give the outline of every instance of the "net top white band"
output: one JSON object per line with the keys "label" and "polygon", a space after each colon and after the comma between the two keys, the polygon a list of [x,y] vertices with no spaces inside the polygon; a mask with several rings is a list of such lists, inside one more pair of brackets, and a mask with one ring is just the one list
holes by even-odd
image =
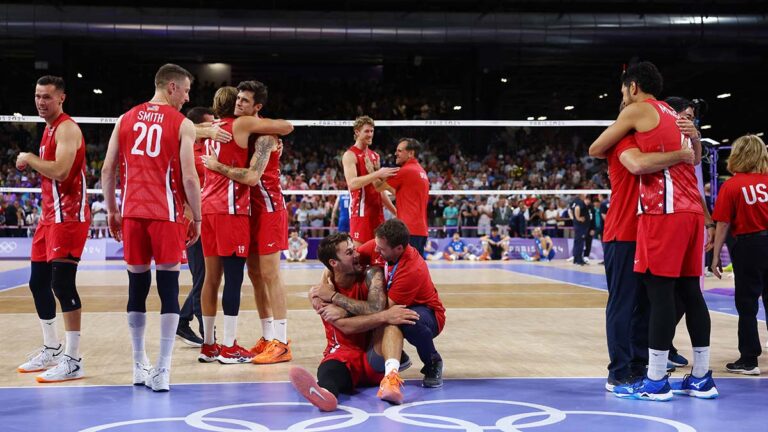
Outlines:
{"label": "net top white band", "polygon": [[[399,127],[606,127],[612,124],[614,120],[545,120],[541,121],[515,120],[376,120],[376,126]],[[289,120],[294,126],[325,127],[353,127],[354,120]],[[43,119],[37,116],[0,115],[0,123],[43,123]],[[73,117],[74,121],[80,124],[114,124],[118,118],[104,117]]]}

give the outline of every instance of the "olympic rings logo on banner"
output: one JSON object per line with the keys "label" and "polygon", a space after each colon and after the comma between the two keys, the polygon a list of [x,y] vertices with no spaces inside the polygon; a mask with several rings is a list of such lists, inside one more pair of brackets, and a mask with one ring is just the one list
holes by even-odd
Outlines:
{"label": "olympic rings logo on banner", "polygon": [[14,241],[3,241],[1,242],[0,243],[0,253],[10,253],[17,249],[17,243]]}
{"label": "olympic rings logo on banner", "polygon": [[[291,432],[321,432],[339,430],[359,425],[367,421],[372,417],[383,417],[390,421],[406,425],[447,430],[459,430],[471,432],[483,432],[489,430],[496,430],[504,432],[522,432],[523,430],[551,426],[566,421],[571,416],[580,415],[620,417],[649,421],[668,426],[679,432],[697,432],[694,428],[686,424],[670,419],[639,414],[603,411],[565,411],[552,407],[526,402],[484,399],[448,399],[415,402],[391,407],[380,413],[369,413],[358,408],[340,405],[336,413],[326,413],[316,417],[294,423],[284,429],[272,429],[266,425],[248,420],[215,415],[224,411],[248,408],[283,406],[284,407],[297,406],[308,407],[314,414],[319,414],[315,407],[308,403],[298,402],[273,402],[251,403],[215,407],[196,411],[184,417],[154,418],[123,421],[100,425],[85,429],[80,432],[94,432],[117,429],[121,427],[142,424],[170,422],[183,422],[188,426],[198,430],[216,432],[240,432],[244,431],[257,432],[282,431]],[[426,414],[407,412],[413,408],[438,405],[441,404],[487,404],[504,405],[530,409],[530,411],[509,415],[482,425],[466,419],[434,414]],[[236,426],[230,429],[225,425]]]}

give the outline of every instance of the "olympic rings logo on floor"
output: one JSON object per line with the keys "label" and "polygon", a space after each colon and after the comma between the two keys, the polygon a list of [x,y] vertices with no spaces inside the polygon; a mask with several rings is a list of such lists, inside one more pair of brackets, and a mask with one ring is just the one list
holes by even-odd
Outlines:
{"label": "olympic rings logo on floor", "polygon": [[[279,431],[294,432],[320,432],[345,429],[359,425],[374,417],[381,417],[400,424],[437,429],[482,432],[489,430],[498,430],[504,432],[521,432],[527,429],[540,428],[555,425],[568,420],[569,416],[581,415],[619,417],[629,418],[653,422],[668,426],[679,432],[696,432],[695,428],[680,422],[663,418],[639,414],[603,411],[565,411],[539,404],[515,401],[482,399],[448,399],[415,402],[390,407],[381,413],[369,413],[358,408],[341,405],[337,406],[340,412],[322,414],[316,417],[294,423],[284,429],[272,429],[266,425],[248,420],[217,416],[223,411],[247,408],[303,406],[316,414],[320,414],[312,404],[300,402],[273,402],[251,403],[214,407],[194,412],[184,417],[155,418],[124,421],[101,425],[85,429],[80,432],[95,432],[109,430],[116,430],[121,427],[143,424],[170,422],[183,422],[188,426],[197,430],[217,432],[240,432],[244,431],[257,432]],[[412,408],[439,405],[442,404],[484,404],[507,405],[532,410],[503,417],[490,424],[481,425],[466,419],[433,414],[410,413]],[[230,428],[225,425],[235,426]]]}
{"label": "olympic rings logo on floor", "polygon": [[0,242],[0,253],[8,253],[12,252],[17,249],[17,243],[14,241],[4,241]]}

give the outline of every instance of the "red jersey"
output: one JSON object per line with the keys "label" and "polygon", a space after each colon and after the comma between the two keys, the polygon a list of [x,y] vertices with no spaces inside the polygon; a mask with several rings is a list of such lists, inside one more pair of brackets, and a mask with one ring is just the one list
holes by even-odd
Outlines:
{"label": "red jersey", "polygon": [[194,146],[195,167],[199,180],[202,189],[204,185],[205,177],[205,167],[203,162],[201,158],[205,153],[205,147],[204,140],[200,139],[195,141]]}
{"label": "red jersey", "polygon": [[[269,160],[265,169],[257,185],[251,188],[251,201],[254,213],[260,213],[265,212],[270,213],[286,209],[286,207],[280,183],[280,153],[277,149],[271,152]],[[254,151],[254,146],[249,144],[249,160]]]}
{"label": "red jersey", "polygon": [[[324,357],[334,353],[339,350],[345,350],[360,351],[364,352],[368,350],[371,332],[365,332],[348,335],[344,333],[323,319],[326,335],[327,345],[323,353]],[[365,280],[365,274],[362,274],[352,287],[345,289],[337,287],[338,292],[352,299],[365,301],[367,300],[368,290]]]}
{"label": "red jersey", "polygon": [[180,127],[185,118],[178,110],[171,106],[147,102],[136,106],[122,116],[119,132],[119,157],[121,161],[122,191],[122,200],[121,213],[123,217],[139,218],[179,222],[183,220],[183,205],[186,199],[183,187],[179,154],[180,148]]}
{"label": "red jersey", "polygon": [[[205,169],[206,178],[201,197],[202,203],[202,214],[250,215],[250,207],[249,186],[235,181],[210,169]],[[206,154],[216,154],[220,163],[237,168],[246,168],[248,163],[248,149],[241,147],[233,140],[223,143],[207,138],[204,142]],[[235,118],[221,118],[223,124],[219,127],[223,130],[233,134],[232,128]]]}
{"label": "red jersey", "polygon": [[603,242],[618,241],[636,241],[637,235],[637,205],[639,197],[639,177],[632,174],[620,161],[621,154],[625,151],[634,148],[638,148],[637,143],[633,135],[627,135],[616,145],[610,148],[607,153],[608,170],[611,188],[610,206],[605,221],[603,237]]}
{"label": "red jersey", "polygon": [[429,197],[430,182],[426,173],[419,163],[417,159],[413,158],[405,162],[395,176],[385,180],[396,192],[396,205],[398,217],[403,221],[408,228],[411,235],[420,236],[427,236],[427,204]]}
{"label": "red jersey", "polygon": [[768,174],[750,173],[736,173],[733,177],[725,182],[720,189],[712,217],[715,221],[731,223],[730,229],[733,235],[748,234],[768,229]]}
{"label": "red jersey", "polygon": [[[90,221],[90,208],[86,201],[86,180],[85,143],[83,138],[77,151],[71,168],[65,180],[61,182],[41,175],[42,205],[42,214],[39,224],[56,224],[66,222],[85,222]],[[52,125],[45,127],[39,150],[39,158],[48,161],[55,161],[57,145],[55,135],[57,127],[67,120],[74,122],[68,114],[62,113],[55,120]]]}
{"label": "red jersey", "polygon": [[[638,214],[669,214],[683,212],[703,214],[700,195],[694,167],[690,164],[681,163],[655,173],[640,175],[640,198],[638,202]],[[651,104],[658,113],[660,120],[656,128],[646,132],[635,132],[635,138],[639,148],[643,153],[660,152],[669,152],[681,150],[685,146],[692,147],[690,139],[682,133],[676,123],[679,115],[664,102],[653,99],[649,99],[644,102]]]}
{"label": "red jersey", "polygon": [[[426,262],[414,247],[407,245],[399,260],[392,265],[385,264],[385,270],[388,296],[394,303],[407,306],[418,305],[426,306],[434,311],[439,331],[443,329],[445,322],[445,309],[440,299],[437,291],[432,281]],[[375,250],[375,240],[370,240],[356,249],[360,254],[360,262],[364,265],[380,265],[383,261],[382,257]]]}
{"label": "red jersey", "polygon": [[[371,217],[376,218],[380,214],[383,221],[383,207],[380,194],[371,183],[362,188],[350,191],[351,199],[349,212],[351,217],[359,217],[366,218]],[[348,150],[355,154],[357,176],[363,176],[369,174],[366,168],[365,161],[366,155],[375,166],[380,159],[378,154],[370,149],[362,150],[353,145]]]}

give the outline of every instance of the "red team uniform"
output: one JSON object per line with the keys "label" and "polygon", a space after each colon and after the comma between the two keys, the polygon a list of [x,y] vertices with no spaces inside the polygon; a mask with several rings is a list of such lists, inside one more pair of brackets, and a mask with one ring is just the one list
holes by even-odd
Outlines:
{"label": "red team uniform", "polygon": [[[64,181],[54,180],[41,175],[42,201],[42,215],[33,239],[31,251],[31,260],[35,262],[48,262],[60,258],[79,259],[84,248],[90,224],[90,208],[86,202],[85,153],[85,143],[83,138],[68,175]],[[62,113],[51,126],[46,126],[39,149],[39,156],[42,160],[54,161],[57,147],[55,136],[56,129],[65,121],[74,121],[66,114]]]}
{"label": "red team uniform", "polygon": [[768,221],[768,175],[757,173],[737,173],[724,183],[718,193],[717,200],[712,217],[715,221],[731,224],[730,233],[735,236],[761,232],[768,229],[765,221]]}
{"label": "red team uniform", "polygon": [[186,226],[184,222],[184,204],[186,199],[183,186],[179,154],[180,146],[180,127],[185,118],[178,110],[168,105],[161,105],[148,102],[134,107],[123,115],[119,130],[119,153],[121,177],[121,212],[125,262],[130,265],[141,265],[150,263],[153,257],[157,264],[173,264],[181,261],[186,238]]}
{"label": "red team uniform", "polygon": [[[271,152],[269,160],[258,184],[251,188],[251,201],[252,211],[250,221],[251,237],[250,250],[258,255],[268,255],[288,249],[288,215],[280,183],[280,151],[275,150]],[[249,152],[249,157],[254,151],[252,147]]]}
{"label": "red team uniform", "polygon": [[[377,227],[384,222],[383,206],[380,194],[371,183],[362,188],[350,191],[351,197],[351,201],[349,210],[350,218],[350,235],[353,241],[364,243],[374,238],[374,232]],[[380,159],[378,154],[370,149],[362,150],[354,145],[348,149],[355,154],[357,175],[362,176],[369,174],[365,164],[365,158],[367,156],[375,166]]]}
{"label": "red team uniform", "polygon": [[[249,186],[230,179],[223,175],[211,170],[205,169],[205,181],[201,196],[203,220],[201,230],[201,234],[203,253],[204,257],[217,256],[229,256],[248,257],[249,219],[250,211]],[[206,154],[215,154],[221,163],[238,168],[247,167],[248,155],[248,149],[241,147],[233,140],[227,143],[221,143],[212,139],[206,139],[204,142]],[[235,118],[222,118],[222,129],[231,133]]]}
{"label": "red team uniform", "polygon": [[620,157],[623,152],[638,147],[637,143],[633,135],[626,135],[619,143],[608,150],[606,157],[608,164],[608,172],[611,185],[611,193],[610,209],[606,216],[604,227],[603,242],[622,241],[635,242],[637,238],[637,209],[639,197],[639,177],[632,174],[620,161]]}
{"label": "red team uniform", "polygon": [[412,236],[419,236],[426,237],[428,234],[426,215],[427,204],[429,196],[430,182],[426,173],[416,159],[410,159],[404,163],[395,176],[385,181],[396,191],[396,199],[398,216],[405,224]]}
{"label": "red team uniform", "polygon": [[[370,331],[349,335],[345,334],[330,323],[323,319],[327,342],[321,363],[331,360],[336,360],[344,363],[349,370],[354,387],[378,385],[384,377],[384,373],[375,371],[368,361],[368,353],[371,342],[372,331]],[[365,275],[362,275],[350,289],[341,289],[337,287],[338,292],[352,299],[366,301],[368,294],[368,290],[365,280]]]}
{"label": "red team uniform", "polygon": [[[634,271],[641,273],[648,271],[657,276],[670,277],[697,277],[702,275],[702,260],[704,220],[694,167],[688,164],[681,163],[658,172],[640,175],[640,197],[638,203],[638,212],[639,216],[636,253]],[[636,132],[635,137],[639,148],[643,153],[679,151],[685,146],[691,146],[690,139],[682,134],[676,123],[679,115],[666,103],[651,99],[645,100],[656,109],[660,119],[658,126],[649,132]]]}

